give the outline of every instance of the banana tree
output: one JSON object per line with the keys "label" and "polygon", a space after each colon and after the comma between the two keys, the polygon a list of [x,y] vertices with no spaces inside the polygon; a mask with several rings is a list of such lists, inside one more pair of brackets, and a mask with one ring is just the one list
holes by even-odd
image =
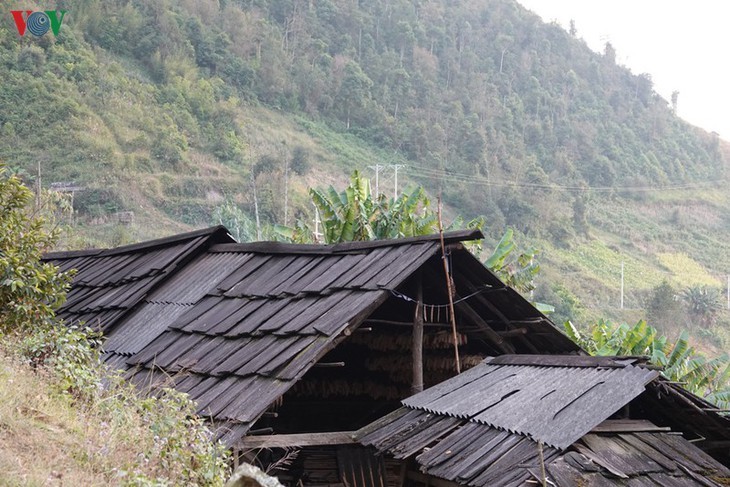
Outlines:
{"label": "banana tree", "polygon": [[726,353],[714,358],[708,358],[694,349],[689,342],[689,333],[684,329],[675,341],[671,343],[665,335],[658,335],[656,328],[648,325],[642,320],[631,326],[624,323],[616,326],[605,320],[601,320],[582,333],[569,321],[565,323],[564,327],[567,335],[592,355],[614,356],[631,355],[644,355],[649,357],[652,363],[663,368],[662,374],[670,380],[681,383],[685,389],[702,397],[722,408],[730,408],[730,356]]}
{"label": "banana tree", "polygon": [[[309,193],[313,203],[322,217],[324,243],[331,244],[349,241],[361,241],[410,237],[431,234],[437,231],[437,217],[430,209],[430,203],[422,187],[409,187],[395,199],[390,199],[382,195],[373,195],[370,189],[369,180],[355,171],[351,177],[349,186],[339,193],[332,185],[324,190],[310,188]],[[295,227],[275,226],[276,232],[284,239],[296,242],[314,241],[314,232],[305,224],[299,222]]]}
{"label": "banana tree", "polygon": [[[369,180],[356,171],[351,175],[349,186],[339,193],[332,185],[323,190],[313,188],[308,191],[313,203],[322,217],[324,243],[333,244],[348,241],[359,241],[411,237],[432,234],[438,232],[438,221],[436,213],[430,208],[430,202],[423,188],[419,186],[410,186],[396,198],[389,198],[382,194],[375,195],[371,192]],[[532,249],[515,256],[516,245],[513,231],[508,229],[485,262],[487,266],[509,285],[525,294],[534,288],[534,279],[541,269],[535,259],[536,251]],[[299,220],[294,227],[276,225],[275,232],[285,240],[298,243],[311,243],[315,241],[315,233],[309,225]],[[485,219],[479,218],[466,222],[460,217],[456,217],[446,230],[462,228],[482,228]],[[555,310],[552,306],[541,303],[533,303],[541,312],[549,313]],[[476,254],[482,251],[480,245],[475,245]]]}

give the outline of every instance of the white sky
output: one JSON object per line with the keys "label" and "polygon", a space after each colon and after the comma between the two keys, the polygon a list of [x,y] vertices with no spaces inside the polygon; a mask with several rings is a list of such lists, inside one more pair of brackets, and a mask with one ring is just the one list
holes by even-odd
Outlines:
{"label": "white sky", "polygon": [[730,141],[730,61],[728,54],[730,47],[730,1],[722,0],[517,0],[526,8],[541,16],[547,22],[556,21],[567,29],[572,18],[575,22],[578,37],[584,39],[593,50],[602,52],[606,41],[610,41],[617,53],[617,62],[631,69],[634,74],[648,73],[652,76],[655,91],[669,101],[673,90],[679,91],[678,104],[678,115],[695,125],[720,133],[722,138]]}

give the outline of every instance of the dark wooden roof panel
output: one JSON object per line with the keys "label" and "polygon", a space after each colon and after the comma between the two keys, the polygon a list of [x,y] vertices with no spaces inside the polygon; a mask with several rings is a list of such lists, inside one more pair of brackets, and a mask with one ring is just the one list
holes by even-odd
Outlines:
{"label": "dark wooden roof panel", "polygon": [[[375,423],[379,426],[373,429],[371,425],[356,433],[358,441],[367,446],[373,446],[379,451],[401,459],[414,458],[422,471],[428,474],[465,485],[498,487],[512,485],[524,485],[531,476],[529,469],[538,466],[538,448],[535,442],[524,436],[511,433],[477,423],[471,423],[467,420],[436,415],[423,411],[404,408]],[[543,453],[546,462],[558,457],[559,450],[545,445]]]}
{"label": "dark wooden roof panel", "polygon": [[[639,367],[625,366],[621,368],[596,366],[592,367],[509,365],[492,364],[488,359],[466,372],[468,377],[458,377],[404,400],[406,406],[448,416],[463,418],[522,434],[559,448],[565,448],[644,391],[647,384],[658,376],[658,372]],[[597,359],[595,364],[604,363]]]}
{"label": "dark wooden roof panel", "polygon": [[[439,415],[416,409],[402,408],[355,433],[355,437],[360,443],[397,458],[413,460],[423,472],[450,481],[475,487],[525,485],[540,479],[539,444],[526,436],[463,419]],[[714,486],[725,485],[730,473],[728,469],[677,433],[654,432],[595,433],[586,434],[564,449],[543,445],[542,451],[549,484],[558,487],[573,487],[578,485],[605,486]]]}
{"label": "dark wooden roof panel", "polygon": [[123,354],[133,354],[138,352],[167,329],[170,323],[180,316],[189,311],[194,306],[187,304],[161,303],[145,303],[143,307],[133,313],[125,323],[125,327],[110,336],[104,346],[105,351]]}
{"label": "dark wooden roof panel", "polygon": [[164,282],[178,270],[178,266],[202,251],[209,245],[232,241],[227,232],[221,226],[159,240],[112,249],[54,253],[44,255],[44,260],[59,265],[63,270],[76,269],[69,298],[57,314],[71,324],[84,321],[97,327],[106,333],[113,329],[120,318],[137,305],[153,290]]}
{"label": "dark wooden roof panel", "polygon": [[728,469],[678,434],[658,432],[645,433],[605,434],[589,434],[580,439],[569,452],[547,466],[547,470],[560,487],[582,481],[588,481],[592,485],[654,485],[658,482],[661,486],[713,486],[726,485],[730,474]]}

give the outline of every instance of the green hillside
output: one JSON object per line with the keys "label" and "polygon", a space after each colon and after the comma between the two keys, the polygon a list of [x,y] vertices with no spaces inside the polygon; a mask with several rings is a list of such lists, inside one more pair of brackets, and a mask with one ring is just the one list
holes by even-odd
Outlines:
{"label": "green hillside", "polygon": [[[517,230],[521,244],[541,249],[542,272],[537,297],[558,304],[557,318],[589,319],[600,315],[629,320],[643,316],[653,289],[666,278],[678,292],[691,285],[710,285],[720,291],[730,271],[730,199],[724,185],[730,150],[724,141],[679,119],[668,102],[654,92],[649,74],[636,75],[616,63],[616,53],[609,44],[600,55],[556,25],[546,24],[512,0],[449,1],[379,0],[365,2],[316,0],[62,0],[43,2],[42,9],[61,8],[68,11],[58,36],[19,36],[9,16],[0,23],[0,158],[33,185],[40,174],[42,186],[65,181],[85,188],[74,195],[74,234],[67,246],[114,245],[217,223],[216,210],[225,204],[237,206],[253,220],[254,196],[264,225],[312,218],[306,187],[342,184],[353,168],[373,175],[370,165],[381,164],[380,190],[393,192],[393,165],[401,165],[398,184],[420,183],[433,195],[442,193],[450,215],[486,216],[488,237],[494,241],[508,225]],[[35,1],[5,1],[6,10],[42,8]],[[725,334],[716,326],[702,332],[719,346],[725,346]],[[619,310],[621,262],[624,266],[624,310]],[[730,318],[719,312],[718,324]]]}

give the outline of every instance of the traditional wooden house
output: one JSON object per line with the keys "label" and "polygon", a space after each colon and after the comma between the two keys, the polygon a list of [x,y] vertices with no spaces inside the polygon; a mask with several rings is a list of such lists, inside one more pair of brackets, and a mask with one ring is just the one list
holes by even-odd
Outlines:
{"label": "traditional wooden house", "polygon": [[[695,442],[684,445],[723,475],[722,466],[696,448],[701,446],[726,465],[730,429],[726,419],[701,400],[656,377],[656,372],[636,362],[606,362],[588,357],[525,299],[501,282],[467,250],[462,242],[481,238],[479,231],[447,232],[442,249],[439,236],[321,246],[267,242],[236,244],[223,226],[168,238],[114,249],[56,253],[46,256],[64,270],[78,269],[66,303],[58,314],[69,323],[84,322],[105,332],[105,359],[110,366],[124,370],[129,380],[144,389],[164,384],[190,394],[221,440],[245,457],[266,465],[288,465],[279,475],[291,485],[394,485],[447,482],[469,485],[493,485],[467,476],[459,468],[443,473],[422,459],[424,450],[442,447],[447,437],[480,427],[484,437],[506,431],[510,434],[487,444],[501,444],[511,462],[512,444],[544,444],[543,455],[552,479],[566,469],[552,464],[568,457],[563,454],[610,418],[651,421],[654,428],[672,428]],[[465,394],[457,403],[495,400],[502,390],[506,404],[524,404],[520,414],[533,418],[529,428],[513,429],[476,409],[451,409],[451,400]],[[540,406],[558,407],[569,393],[585,393],[548,425],[555,431],[578,411],[595,414],[557,444],[533,428],[549,411]],[[441,402],[435,396],[449,387],[495,367],[518,372],[494,383],[480,379],[468,389],[457,387]],[[547,397],[564,399],[530,402],[528,377],[539,377],[540,385],[561,378]],[[408,445],[404,454],[398,443],[382,443],[392,427]],[[620,385],[611,388],[596,378],[607,368]],[[439,426],[424,429],[416,441],[405,433],[435,421]],[[556,356],[561,365],[546,365],[547,356]],[[515,480],[530,482],[533,469]],[[445,280],[444,260],[451,280]],[[575,382],[575,389],[560,389]]]}

